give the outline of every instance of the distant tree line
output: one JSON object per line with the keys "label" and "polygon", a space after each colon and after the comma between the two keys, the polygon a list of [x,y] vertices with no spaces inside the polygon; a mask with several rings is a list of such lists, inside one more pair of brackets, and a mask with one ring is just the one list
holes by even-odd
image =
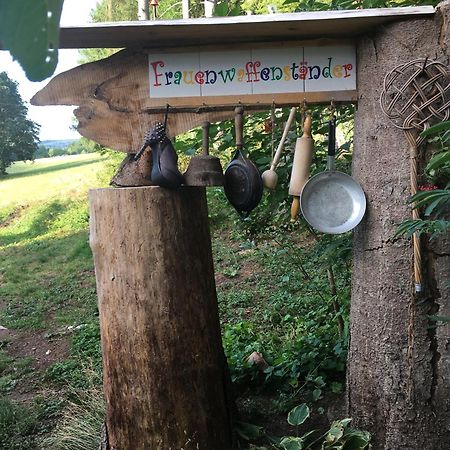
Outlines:
{"label": "distant tree line", "polygon": [[84,137],[83,137],[78,140],[72,143],[67,146],[62,147],[58,146],[54,147],[47,146],[44,144],[39,144],[38,148],[35,154],[35,158],[45,158],[57,156],[72,155],[85,154],[97,152],[101,150],[101,146],[90,140]]}
{"label": "distant tree line", "polygon": [[32,160],[37,149],[39,125],[28,119],[27,116],[28,110],[18,92],[17,83],[10,79],[5,72],[0,72],[0,175],[6,174],[6,170],[14,161],[27,160]]}

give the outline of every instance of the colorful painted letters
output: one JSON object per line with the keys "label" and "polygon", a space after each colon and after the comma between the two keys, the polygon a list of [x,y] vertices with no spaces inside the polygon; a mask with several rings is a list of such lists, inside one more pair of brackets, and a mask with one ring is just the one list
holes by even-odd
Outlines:
{"label": "colorful painted letters", "polygon": [[356,90],[356,64],[355,49],[351,46],[347,46],[313,47],[290,47],[210,52],[149,54],[149,81],[151,98],[159,98],[249,94],[295,92]]}

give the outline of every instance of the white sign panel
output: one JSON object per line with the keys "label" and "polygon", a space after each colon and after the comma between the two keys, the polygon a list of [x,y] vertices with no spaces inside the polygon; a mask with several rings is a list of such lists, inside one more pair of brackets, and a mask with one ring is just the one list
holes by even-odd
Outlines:
{"label": "white sign panel", "polygon": [[149,76],[150,98],[197,97],[204,97],[234,95],[255,95],[259,94],[340,91],[356,90],[356,59],[354,46],[345,46],[313,47],[301,47],[254,49],[231,51],[149,54]]}

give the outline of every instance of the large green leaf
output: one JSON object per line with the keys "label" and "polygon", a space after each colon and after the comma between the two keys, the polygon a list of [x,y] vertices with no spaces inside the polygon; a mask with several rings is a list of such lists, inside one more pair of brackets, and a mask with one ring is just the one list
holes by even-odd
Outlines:
{"label": "large green leaf", "polygon": [[450,128],[450,121],[444,121],[432,126],[421,133],[421,137],[426,137],[432,135],[437,134],[443,131],[449,130]]}
{"label": "large green leaf", "polygon": [[444,167],[447,165],[450,165],[450,151],[449,149],[445,149],[444,151],[434,154],[427,165],[427,171],[433,170]]}
{"label": "large green leaf", "polygon": [[[438,189],[431,191],[419,192],[410,199],[410,202],[414,202],[414,208],[419,208],[426,205],[425,216],[429,216],[434,210],[437,216],[445,212],[446,212],[447,208],[450,203],[450,190],[446,189]],[[438,210],[435,209],[439,206]]]}
{"label": "large green leaf", "polygon": [[351,420],[350,418],[346,418],[338,421],[334,421],[332,424],[326,437],[326,442],[330,444],[332,444],[336,443],[341,439],[344,434],[345,429],[350,422]]}
{"label": "large green leaf", "polygon": [[54,73],[58,60],[59,32],[59,22],[64,0],[24,0],[18,1],[0,0],[0,41],[5,49],[9,50],[13,57],[19,61],[30,81],[41,81]]}
{"label": "large green leaf", "polygon": [[[437,198],[426,207],[424,214],[426,216],[430,216],[436,207],[440,204],[443,199],[441,198]],[[449,197],[450,199],[450,194]]]}
{"label": "large green leaf", "polygon": [[367,448],[370,442],[371,438],[369,433],[364,431],[354,430],[350,430],[347,437],[343,450],[363,450]]}
{"label": "large green leaf", "polygon": [[296,426],[303,424],[308,417],[309,417],[310,411],[307,405],[305,404],[301,404],[290,411],[288,415],[288,419],[287,419],[289,424]]}
{"label": "large green leaf", "polygon": [[285,450],[302,450],[303,448],[303,441],[301,438],[295,437],[287,437],[283,439],[282,439],[280,443],[281,448]]}

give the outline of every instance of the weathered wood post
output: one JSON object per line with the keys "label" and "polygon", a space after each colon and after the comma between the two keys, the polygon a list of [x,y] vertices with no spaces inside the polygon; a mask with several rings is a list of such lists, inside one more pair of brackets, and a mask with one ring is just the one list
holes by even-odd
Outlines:
{"label": "weathered wood post", "polygon": [[227,373],[221,342],[205,192],[204,188],[187,188],[168,190],[157,187],[136,187],[138,188],[98,189],[90,191],[90,241],[94,256],[99,306],[104,372],[104,388],[107,409],[106,428],[111,450],[161,450],[176,449],[231,450],[231,427],[229,409],[226,395]]}
{"label": "weathered wood post", "polygon": [[412,270],[412,247],[408,239],[392,240],[399,223],[410,218],[411,213],[407,201],[410,191],[410,168],[408,144],[403,132],[395,128],[381,110],[379,101],[385,74],[396,66],[418,58],[436,59],[448,65],[450,53],[450,2],[446,1],[438,10],[435,18],[405,21],[383,26],[374,33],[360,39],[358,50],[358,108],[355,127],[355,149],[353,159],[353,174],[362,184],[367,196],[368,209],[366,218],[355,231],[350,324],[351,336],[347,377],[349,412],[358,426],[368,429],[374,436],[374,450],[437,450],[450,448],[450,364],[449,325],[436,327],[437,323],[429,320],[429,315],[450,315],[447,283],[450,266],[449,252],[435,246],[422,254],[429,267],[424,271],[427,287],[420,299],[414,297]]}

